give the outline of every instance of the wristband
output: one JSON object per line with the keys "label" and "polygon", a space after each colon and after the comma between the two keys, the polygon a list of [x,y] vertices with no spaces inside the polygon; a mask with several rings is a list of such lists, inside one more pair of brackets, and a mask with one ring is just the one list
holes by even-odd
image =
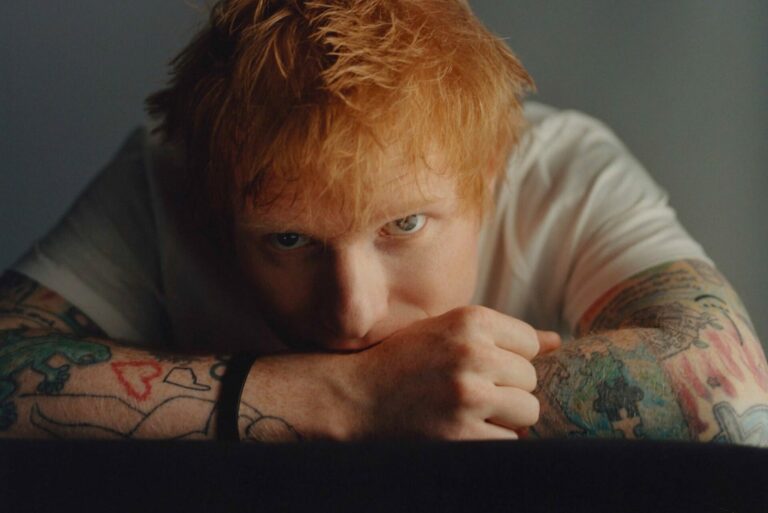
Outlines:
{"label": "wristband", "polygon": [[227,363],[226,371],[221,379],[221,389],[217,414],[217,440],[222,441],[239,441],[238,419],[239,415],[239,405],[246,379],[256,357],[249,353],[241,352],[233,355]]}

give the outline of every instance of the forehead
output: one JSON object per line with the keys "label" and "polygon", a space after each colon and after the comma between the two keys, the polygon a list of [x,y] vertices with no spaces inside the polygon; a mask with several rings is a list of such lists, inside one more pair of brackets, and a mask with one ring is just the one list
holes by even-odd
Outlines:
{"label": "forehead", "polygon": [[341,184],[326,187],[299,179],[291,181],[274,180],[262,190],[253,205],[248,206],[236,219],[238,230],[269,232],[298,232],[312,235],[319,238],[333,238],[347,232],[365,229],[430,208],[439,206],[444,209],[455,209],[458,203],[457,179],[452,173],[422,169],[390,168],[369,181],[362,190],[350,189]]}

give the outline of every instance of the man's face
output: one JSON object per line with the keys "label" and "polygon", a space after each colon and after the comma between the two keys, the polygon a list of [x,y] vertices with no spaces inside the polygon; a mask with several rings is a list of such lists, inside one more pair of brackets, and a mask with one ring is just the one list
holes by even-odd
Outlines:
{"label": "man's face", "polygon": [[417,173],[403,173],[402,169],[385,178],[370,199],[374,214],[367,226],[351,229],[351,216],[336,204],[307,197],[296,182],[271,192],[278,198],[260,211],[243,214],[237,221],[235,238],[239,263],[261,303],[264,316],[280,339],[290,346],[311,350],[344,351],[365,349],[418,320],[437,315],[469,302],[475,289],[480,215],[470,209],[462,209],[453,177],[429,173],[417,181]]}

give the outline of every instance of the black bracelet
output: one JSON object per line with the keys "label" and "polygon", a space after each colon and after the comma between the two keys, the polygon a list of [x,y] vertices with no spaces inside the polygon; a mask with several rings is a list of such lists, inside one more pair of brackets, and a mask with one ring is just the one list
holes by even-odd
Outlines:
{"label": "black bracelet", "polygon": [[244,385],[251,367],[257,357],[249,353],[241,352],[233,355],[227,363],[225,372],[221,379],[221,389],[217,414],[217,439],[221,441],[239,441],[238,419],[239,415],[239,405]]}

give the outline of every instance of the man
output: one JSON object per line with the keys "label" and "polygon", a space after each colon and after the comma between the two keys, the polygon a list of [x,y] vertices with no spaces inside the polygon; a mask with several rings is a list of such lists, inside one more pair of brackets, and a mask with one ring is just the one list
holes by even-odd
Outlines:
{"label": "man", "polygon": [[[476,20],[461,0],[284,1],[228,0],[215,5],[209,23],[174,62],[173,82],[147,102],[158,124],[152,132],[138,129],[55,229],[3,276],[0,286],[0,433],[6,436],[157,438],[220,438],[236,420],[238,438],[267,441],[321,438],[352,439],[400,436],[452,439],[514,439],[523,436],[609,436],[768,444],[768,366],[746,312],[732,288],[680,226],[658,187],[605,127],[586,116],[519,101],[533,83],[516,58]],[[561,345],[558,331],[574,338]]]}

